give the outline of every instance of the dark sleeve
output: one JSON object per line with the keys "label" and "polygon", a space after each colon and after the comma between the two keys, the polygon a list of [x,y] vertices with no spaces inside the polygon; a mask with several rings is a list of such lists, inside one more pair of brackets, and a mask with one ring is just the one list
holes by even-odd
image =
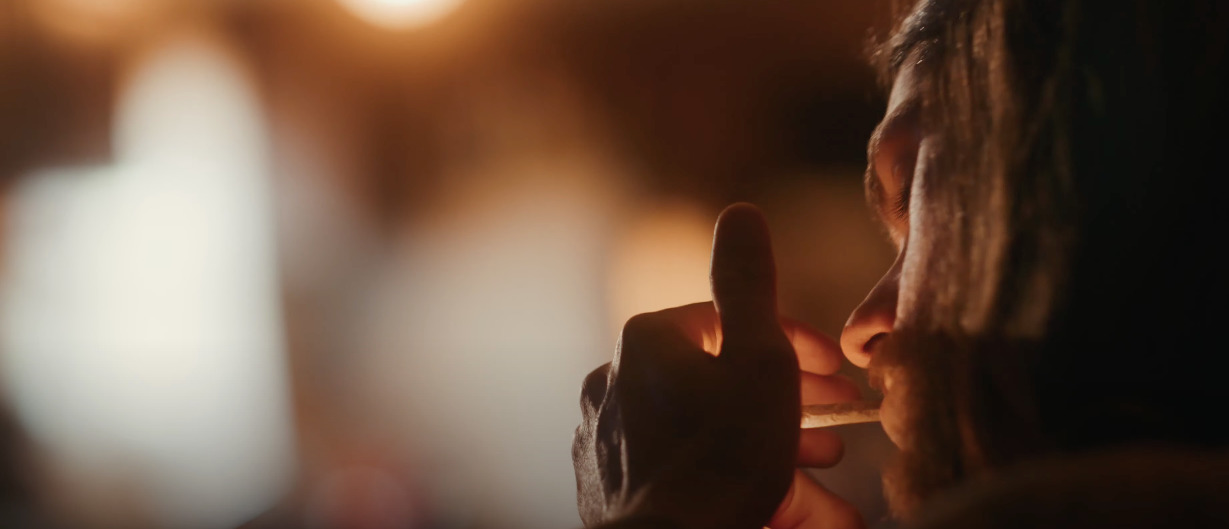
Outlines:
{"label": "dark sleeve", "polygon": [[1190,529],[1229,528],[1229,454],[1170,450],[1158,450],[1154,448],[1112,452],[1079,458],[1030,463],[993,479],[978,480],[930,503],[915,525],[915,529],[1067,529],[1108,528],[1137,529],[1167,527]]}

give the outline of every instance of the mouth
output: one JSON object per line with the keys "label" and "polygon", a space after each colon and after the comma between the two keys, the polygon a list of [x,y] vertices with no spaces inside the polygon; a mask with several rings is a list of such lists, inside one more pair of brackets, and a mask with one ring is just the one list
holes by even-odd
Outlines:
{"label": "mouth", "polygon": [[885,395],[881,409],[881,422],[885,431],[890,439],[898,448],[904,446],[907,437],[905,424],[906,404],[904,400],[907,392],[896,386],[903,382],[901,381],[899,369],[888,369],[882,371],[878,377],[879,381],[879,390]]}
{"label": "mouth", "polygon": [[904,416],[904,392],[901,386],[903,374],[900,367],[886,362],[882,355],[872,355],[872,360],[868,368],[868,383],[872,389],[881,393],[883,398],[880,408],[880,421],[889,438],[897,447],[901,447],[905,439]]}
{"label": "mouth", "polygon": [[886,367],[880,364],[883,363],[874,361],[879,356],[872,356],[872,361],[867,370],[868,384],[872,389],[886,395],[893,383]]}

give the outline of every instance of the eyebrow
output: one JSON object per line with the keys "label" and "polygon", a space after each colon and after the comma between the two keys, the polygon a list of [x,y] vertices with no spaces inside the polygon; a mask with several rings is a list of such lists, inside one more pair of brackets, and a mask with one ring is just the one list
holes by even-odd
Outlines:
{"label": "eyebrow", "polygon": [[889,85],[906,62],[912,60],[923,61],[929,58],[940,44],[940,38],[946,28],[942,21],[951,19],[955,8],[952,3],[936,0],[928,0],[920,5],[900,22],[893,35],[880,45],[876,52],[880,81]]}

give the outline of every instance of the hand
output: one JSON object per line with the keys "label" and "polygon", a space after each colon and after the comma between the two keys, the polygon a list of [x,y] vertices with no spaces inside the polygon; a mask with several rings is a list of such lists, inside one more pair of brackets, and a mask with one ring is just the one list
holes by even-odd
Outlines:
{"label": "hand", "polygon": [[800,394],[815,403],[857,399],[857,391],[844,379],[807,374],[800,385],[799,359],[806,370],[830,376],[840,365],[840,353],[831,340],[797,323],[779,320],[776,309],[775,272],[767,228],[762,215],[751,205],[735,205],[721,214],[715,236],[711,274],[714,303],[701,303],[633,317],[625,327],[614,362],[596,370],[586,379],[581,399],[583,416],[573,447],[581,515],[587,526],[636,518],[681,528],[760,528],[774,516],[788,522],[801,510],[780,503],[789,490],[793,502],[814,497],[812,487],[799,487],[794,477],[794,464],[834,464],[842,452],[839,439],[826,432],[807,433],[799,445]]}

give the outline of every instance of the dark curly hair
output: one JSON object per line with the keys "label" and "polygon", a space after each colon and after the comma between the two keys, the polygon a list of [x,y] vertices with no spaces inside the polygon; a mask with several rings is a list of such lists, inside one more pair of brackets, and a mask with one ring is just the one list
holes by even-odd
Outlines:
{"label": "dark curly hair", "polygon": [[1229,402],[1226,340],[1219,335],[1229,297],[1221,245],[1227,240],[1229,119],[1229,3],[1215,0],[922,0],[875,49],[874,60],[886,82],[909,61],[919,82],[922,127],[934,142],[924,206],[940,222],[929,261],[921,263],[918,305],[900,315],[889,348],[875,363],[904,367],[915,407],[908,416],[915,438],[886,484],[903,496],[921,498],[989,469],[1005,467],[1040,455],[1081,452],[1142,443],[1208,448],[1229,446],[1229,428],[1218,419]]}

